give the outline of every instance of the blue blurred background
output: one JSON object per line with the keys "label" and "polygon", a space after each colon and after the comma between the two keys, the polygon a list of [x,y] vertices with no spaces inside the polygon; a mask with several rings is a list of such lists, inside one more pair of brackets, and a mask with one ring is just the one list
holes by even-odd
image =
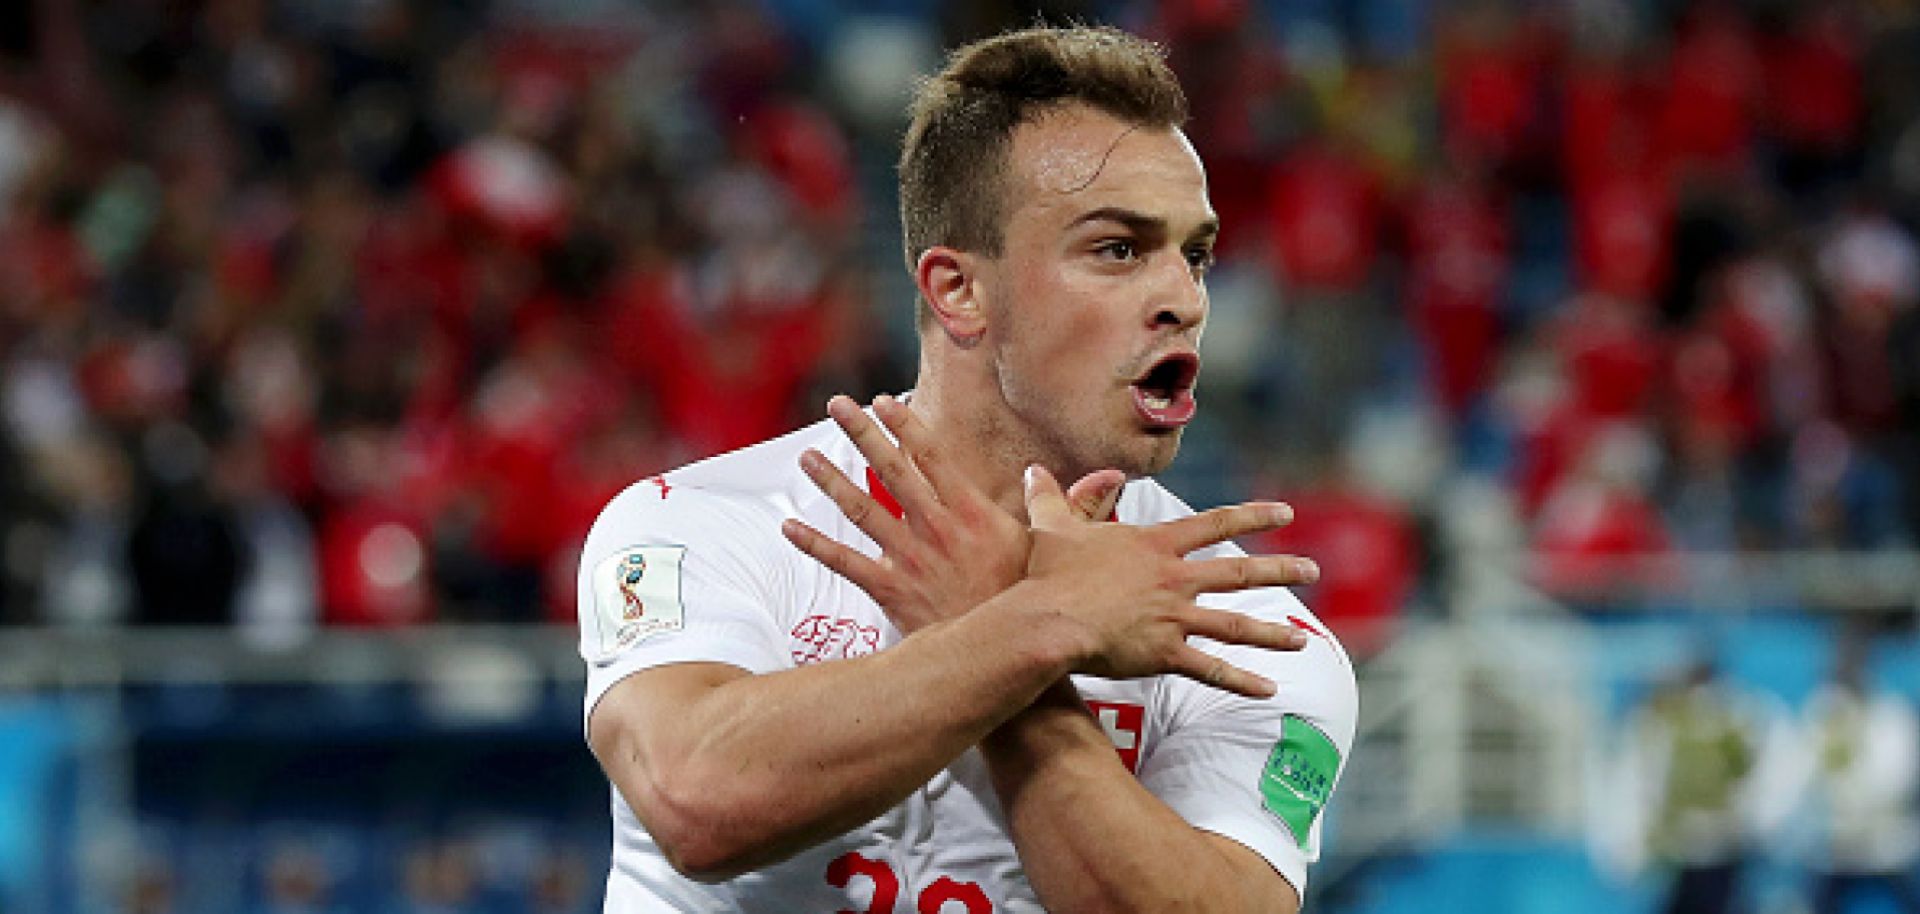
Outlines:
{"label": "blue blurred background", "polygon": [[1920,724],[1920,555],[1920,6],[1910,0],[1513,0],[1509,2],[748,0],[695,4],[606,0],[24,0],[0,5],[0,912],[596,911],[607,855],[607,788],[582,742],[571,598],[576,548],[599,505],[632,480],[810,422],[831,391],[866,397],[910,384],[915,341],[891,175],[908,87],[957,42],[1040,20],[1113,22],[1163,42],[1194,103],[1190,125],[1225,223],[1197,422],[1167,483],[1197,505],[1282,496],[1302,520],[1257,547],[1315,556],[1326,578],[1304,595],[1356,655],[1364,695],[1359,740],[1334,804],[1309,910],[1530,912],[1901,911],[1920,858]]}

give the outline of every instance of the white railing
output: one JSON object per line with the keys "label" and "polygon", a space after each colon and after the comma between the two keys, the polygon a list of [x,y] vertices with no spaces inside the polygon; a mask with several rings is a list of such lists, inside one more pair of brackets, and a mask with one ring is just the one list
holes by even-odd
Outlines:
{"label": "white railing", "polygon": [[[1361,716],[1353,759],[1336,797],[1327,876],[1385,850],[1417,849],[1471,824],[1496,824],[1538,834],[1577,838],[1583,826],[1592,751],[1608,725],[1590,665],[1595,631],[1564,603],[1532,586],[1540,565],[1527,556],[1498,555],[1455,565],[1443,612],[1412,618],[1388,645],[1360,666]],[[437,704],[472,718],[506,717],[544,686],[578,683],[584,676],[570,629],[552,626],[432,627],[418,629],[317,632],[294,648],[255,647],[226,631],[0,629],[0,694],[16,690],[89,692],[135,684],[410,684],[425,688]],[[1920,552],[1690,555],[1629,559],[1594,568],[1590,580],[1607,582],[1606,603],[1745,613],[1792,605],[1834,613],[1920,609]]]}
{"label": "white railing", "polygon": [[100,629],[0,628],[0,689],[112,687],[127,684],[223,683],[228,684],[343,684],[432,682],[448,678],[511,678],[517,681],[579,681],[585,678],[571,629],[549,625],[436,626],[374,630],[333,629],[316,632],[295,644],[273,647],[249,644],[228,630],[201,628],[120,628]]}
{"label": "white railing", "polygon": [[1690,552],[1594,559],[1577,564],[1520,553],[1482,564],[1513,582],[1542,582],[1554,577],[1572,577],[1587,583],[1576,596],[1628,608],[1649,603],[1700,610],[1747,612],[1792,607],[1827,612],[1906,610],[1920,612],[1920,552],[1903,548],[1873,551]]}
{"label": "white railing", "polygon": [[[1497,554],[1455,564],[1441,619],[1412,622],[1359,670],[1362,711],[1353,762],[1335,798],[1338,825],[1329,851],[1334,870],[1391,849],[1417,849],[1470,824],[1492,824],[1536,834],[1578,839],[1584,830],[1593,745],[1610,727],[1590,664],[1596,632],[1564,602],[1529,583],[1544,579],[1545,564],[1531,555]],[[1888,551],[1857,553],[1682,554],[1610,560],[1579,570],[1581,579],[1599,584],[1582,590],[1582,598],[1626,611],[1649,605],[1700,612],[1745,614],[1793,607],[1833,614],[1920,610],[1920,552]]]}
{"label": "white railing", "polygon": [[1473,821],[1495,821],[1552,834],[1576,835],[1582,820],[1583,770],[1596,704],[1589,693],[1579,626],[1553,620],[1531,619],[1524,624],[1499,626],[1471,618],[1412,625],[1360,669],[1361,717],[1353,760],[1337,794],[1338,824],[1331,856],[1360,860],[1388,849],[1420,847]]}

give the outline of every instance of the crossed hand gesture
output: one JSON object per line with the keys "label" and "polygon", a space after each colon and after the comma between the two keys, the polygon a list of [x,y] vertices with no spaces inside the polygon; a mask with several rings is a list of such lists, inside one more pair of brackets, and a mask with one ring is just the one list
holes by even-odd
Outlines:
{"label": "crossed hand gesture", "polygon": [[1306,634],[1290,626],[1196,604],[1197,595],[1310,583],[1319,575],[1312,561],[1291,555],[1188,559],[1187,554],[1235,537],[1284,526],[1293,516],[1284,503],[1256,502],[1218,508],[1146,527],[1105,522],[1126,479],[1117,469],[1091,473],[1064,490],[1045,468],[1032,465],[1025,476],[1026,525],[995,504],[938,449],[931,432],[904,404],[886,396],[875,400],[874,411],[898,445],[848,397],[838,395],[827,408],[904,511],[897,519],[817,451],[809,450],[801,458],[802,468],[849,520],[881,546],[881,557],[872,559],[794,518],[784,522],[783,532],[796,547],[861,588],[907,633],[954,618],[1003,593],[1029,609],[1069,623],[1049,629],[1068,639],[1074,672],[1120,679],[1173,673],[1254,698],[1273,694],[1272,682],[1187,644],[1188,635],[1276,650],[1297,650],[1306,644]]}

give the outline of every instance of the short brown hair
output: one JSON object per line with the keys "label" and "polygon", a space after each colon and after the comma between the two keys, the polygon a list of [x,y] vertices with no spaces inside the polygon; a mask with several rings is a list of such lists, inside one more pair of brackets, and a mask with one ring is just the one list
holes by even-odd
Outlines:
{"label": "short brown hair", "polygon": [[1187,100],[1158,45],[1111,27],[1033,27],[1003,34],[955,49],[942,70],[922,82],[914,97],[898,169],[905,251],[910,271],[923,251],[938,244],[997,256],[1001,251],[1007,187],[1003,176],[1013,129],[1047,112],[1072,103],[1086,104],[1123,121],[1142,126],[1177,127],[1187,119]]}

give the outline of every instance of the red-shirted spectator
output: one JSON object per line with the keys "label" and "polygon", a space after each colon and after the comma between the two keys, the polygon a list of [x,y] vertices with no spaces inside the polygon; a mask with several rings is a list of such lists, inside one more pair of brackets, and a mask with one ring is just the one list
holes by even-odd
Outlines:
{"label": "red-shirted spectator", "polygon": [[370,226],[356,262],[356,295],[369,320],[382,328],[412,328],[425,324],[455,347],[464,348],[468,341],[468,328],[478,294],[471,253],[462,249],[451,230],[449,212],[442,199],[430,193],[408,193],[384,209]]}
{"label": "red-shirted spectator", "polygon": [[[466,467],[467,488],[480,497],[476,536],[481,554],[496,565],[538,576],[550,556],[565,546],[576,532],[566,516],[555,510],[575,481],[562,475],[563,467],[585,432],[611,404],[605,392],[613,380],[588,371],[588,361],[571,346],[569,338],[551,325],[525,334],[511,353],[480,382],[473,401]],[[525,606],[516,611],[530,614],[535,607]]]}
{"label": "red-shirted spectator", "polygon": [[1303,93],[1283,60],[1280,44],[1264,33],[1247,0],[1156,3],[1154,20],[1142,31],[1169,46],[1169,62],[1185,87],[1192,113],[1185,128],[1197,149],[1205,149],[1211,200],[1224,226],[1233,226],[1222,233],[1217,253],[1230,258],[1264,236],[1269,218],[1267,185],[1271,168],[1274,118]]}
{"label": "red-shirted spectator", "polygon": [[1731,4],[1713,2],[1699,5],[1680,29],[1667,63],[1665,83],[1667,93],[1658,115],[1662,153],[1675,166],[1725,170],[1743,168],[1753,151],[1756,114],[1763,89],[1762,73],[1750,26]]}
{"label": "red-shirted spectator", "polygon": [[1317,584],[1301,589],[1300,595],[1353,653],[1364,656],[1384,645],[1413,590],[1419,559],[1414,530],[1405,513],[1396,506],[1335,478],[1280,497],[1294,509],[1295,521],[1266,537],[1261,551],[1308,556],[1320,566],[1321,576]]}
{"label": "red-shirted spectator", "polygon": [[1687,425],[1713,427],[1730,439],[1736,449],[1755,443],[1770,424],[1769,407],[1772,347],[1767,329],[1742,307],[1739,301],[1720,294],[1693,327],[1682,332],[1672,345],[1666,388],[1671,397],[1667,404]]}
{"label": "red-shirted spectator", "polygon": [[1381,200],[1377,182],[1354,151],[1329,138],[1316,138],[1305,143],[1275,166],[1271,180],[1270,201],[1276,260],[1282,271],[1284,281],[1289,287],[1333,291],[1355,291],[1367,284],[1380,249]]}
{"label": "red-shirted spectator", "polygon": [[1603,295],[1587,295],[1576,298],[1557,324],[1554,343],[1571,386],[1572,405],[1583,414],[1606,421],[1644,415],[1656,390],[1662,359],[1662,343],[1644,304]]}
{"label": "red-shirted spectator", "polygon": [[1651,300],[1663,285],[1668,271],[1674,202],[1671,188],[1663,175],[1649,170],[1623,166],[1591,178],[1571,188],[1575,261],[1581,288],[1616,297],[1641,301]]}
{"label": "red-shirted spectator", "polygon": [[1836,5],[1813,4],[1806,8],[1792,25],[1767,44],[1764,66],[1768,96],[1766,108],[1771,134],[1788,149],[1806,155],[1834,156],[1846,153],[1858,139],[1866,110],[1861,68],[1861,42],[1848,11]]}
{"label": "red-shirted spectator", "polygon": [[851,150],[837,125],[816,107],[792,101],[765,106],[747,118],[743,128],[743,142],[751,158],[781,183],[808,223],[828,229],[844,229],[853,226],[863,206],[852,172]]}
{"label": "red-shirted spectator", "polygon": [[1651,169],[1655,161],[1652,113],[1657,96],[1657,83],[1619,57],[1577,47],[1562,79],[1560,120],[1562,161],[1568,189],[1577,195],[1582,188],[1592,187],[1617,171]]}
{"label": "red-shirted spectator", "polygon": [[1535,517],[1566,475],[1571,471],[1593,433],[1596,422],[1566,399],[1556,399],[1531,405],[1525,414],[1518,416],[1510,478],[1523,514],[1528,517]]}
{"label": "red-shirted spectator", "polygon": [[1540,80],[1535,56],[1522,39],[1520,22],[1491,6],[1480,6],[1448,18],[1440,32],[1437,47],[1440,107],[1444,148],[1453,155],[1465,155],[1499,165],[1508,161],[1522,147],[1538,115]]}
{"label": "red-shirted spectator", "polygon": [[1726,319],[1736,322],[1750,338],[1745,345],[1764,368],[1765,378],[1760,383],[1766,420],[1771,428],[1796,426],[1822,414],[1824,384],[1815,337],[1815,316],[1808,284],[1779,253],[1762,252],[1727,265],[1714,284],[1721,306],[1730,312]]}
{"label": "red-shirted spectator", "polygon": [[88,296],[94,289],[99,269],[71,224],[49,212],[21,207],[21,211],[0,223],[0,279],[5,291],[0,294],[0,316],[20,320],[73,325],[84,318]]}
{"label": "red-shirted spectator", "polygon": [[1575,470],[1558,485],[1542,507],[1534,525],[1533,544],[1538,558],[1537,579],[1550,593],[1578,600],[1615,600],[1635,597],[1635,588],[1659,580],[1661,570],[1646,563],[1667,553],[1672,541],[1659,510],[1647,494],[1655,451],[1653,442],[1641,426],[1617,422],[1599,429],[1588,441]]}
{"label": "red-shirted spectator", "polygon": [[643,483],[649,475],[681,461],[674,443],[664,436],[643,403],[630,401],[605,404],[568,450],[556,472],[566,483],[554,493],[558,501],[546,507],[560,536],[559,544],[547,560],[545,596],[547,618],[554,623],[571,625],[577,621],[575,588],[579,549],[599,512],[613,496],[630,486],[644,483],[659,488],[663,482]]}
{"label": "red-shirted spectator", "polygon": [[[717,305],[717,313],[703,316],[694,311],[691,277],[678,271],[637,273],[626,279],[614,297],[604,344],[611,362],[653,397],[665,428],[698,455],[710,455],[752,443],[784,429],[801,387],[818,360],[821,345],[820,306],[809,297],[757,301],[736,297]],[[820,290],[791,290],[810,297]]]}
{"label": "red-shirted spectator", "polygon": [[494,133],[473,140],[451,153],[436,167],[430,181],[442,205],[457,219],[467,220],[521,248],[538,249],[558,239],[566,227],[568,193],[564,174],[541,148],[520,137]]}
{"label": "red-shirted spectator", "polygon": [[322,517],[317,539],[324,620],[330,625],[388,627],[416,624],[433,620],[423,523],[416,517],[378,502],[357,502],[335,507]]}
{"label": "red-shirted spectator", "polygon": [[224,366],[226,385],[222,393],[229,407],[251,427],[260,446],[263,472],[272,489],[294,504],[310,508],[316,507],[320,493],[316,464],[319,436],[314,414],[320,393],[311,363],[302,350],[301,341],[287,332],[264,329],[250,332],[235,342]]}
{"label": "red-shirted spectator", "polygon": [[398,460],[390,433],[371,427],[355,427],[334,433],[324,444],[323,475],[332,497],[316,529],[316,546],[321,583],[322,617],[328,624],[358,626],[402,626],[429,621],[434,617],[425,519],[409,508],[392,470]]}
{"label": "red-shirted spectator", "polygon": [[1486,387],[1498,354],[1500,297],[1510,269],[1505,215],[1481,182],[1466,174],[1440,174],[1416,187],[1406,210],[1407,265],[1406,296],[1411,319],[1425,346],[1433,389],[1442,407],[1457,418]]}

